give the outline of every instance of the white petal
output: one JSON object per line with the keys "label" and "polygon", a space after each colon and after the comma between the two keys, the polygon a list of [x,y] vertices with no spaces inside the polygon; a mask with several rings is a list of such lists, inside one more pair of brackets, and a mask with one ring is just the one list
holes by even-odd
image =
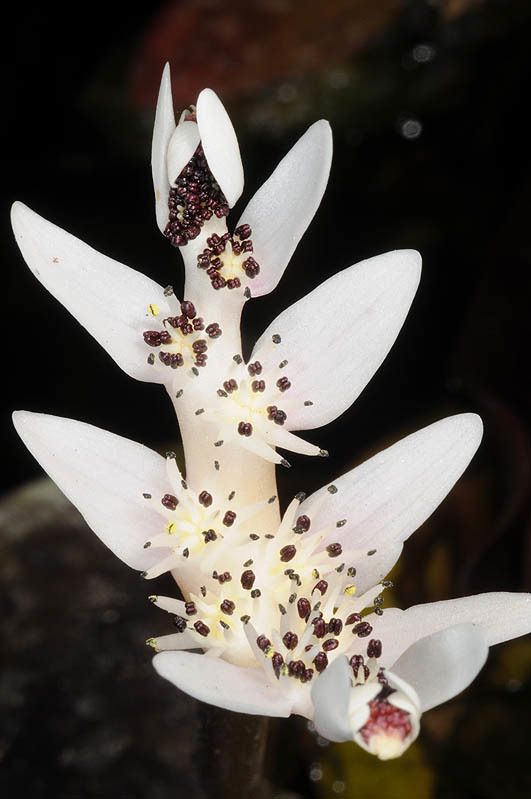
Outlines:
{"label": "white petal", "polygon": [[351,691],[351,671],[346,657],[340,656],[318,676],[314,680],[311,693],[315,709],[313,721],[319,734],[331,741],[343,741],[352,739],[352,732],[350,727],[348,714]]}
{"label": "white petal", "polygon": [[[288,394],[290,401],[296,394],[300,407],[289,411],[286,429],[297,430],[318,427],[328,423],[345,411],[357,397],[384,360],[399,332],[414,296],[420,278],[420,255],[411,249],[392,252],[363,261],[337,274],[279,315],[257,342],[251,358],[260,360],[266,373],[278,366],[279,361],[288,360],[288,365],[283,371],[293,385]],[[275,333],[281,336],[281,342],[273,346],[272,337]],[[314,405],[304,406],[303,401],[311,401]]]}
{"label": "white petal", "polygon": [[460,624],[440,631],[418,641],[406,650],[392,668],[392,672],[413,686],[419,697],[422,711],[426,711],[452,698],[466,688],[475,678],[485,663],[488,653],[488,647],[481,629],[471,624]]}
{"label": "white petal", "polygon": [[531,632],[531,594],[523,593],[493,592],[466,597],[414,606],[405,611],[393,608],[386,610],[378,623],[378,635],[383,640],[383,657],[386,665],[391,666],[409,646],[419,639],[455,624],[471,623],[480,627],[489,646],[522,636]]}
{"label": "white petal", "polygon": [[34,275],[73,315],[89,331],[126,373],[137,379],[150,382],[162,382],[166,370],[155,369],[147,363],[148,349],[142,337],[142,332],[154,325],[147,311],[147,305],[155,302],[163,313],[169,313],[169,307],[160,286],[144,275],[102,254],[37,214],[18,201],[12,206],[11,218],[16,239],[23,256]]}
{"label": "white petal", "polygon": [[155,199],[156,220],[159,228],[163,233],[168,220],[168,207],[169,185],[167,174],[166,159],[169,141],[175,128],[175,121],[171,88],[170,69],[167,62],[163,71],[156,108],[152,144],[151,162]]}
{"label": "white petal", "polygon": [[163,519],[143,497],[143,492],[152,493],[154,497],[162,497],[168,488],[165,460],[158,454],[139,444],[84,423],[69,419],[23,411],[13,413],[15,428],[29,450],[70,501],[77,507],[98,537],[122,560],[134,569],[145,570],[159,559],[161,554],[143,549],[143,545],[164,523]]}
{"label": "white petal", "polygon": [[[199,129],[197,123],[192,121],[182,121],[174,131],[169,141],[167,153],[167,178],[170,185],[174,184],[182,171],[194,154],[200,142]],[[166,208],[166,222],[168,217],[168,211]]]}
{"label": "white petal", "polygon": [[238,225],[246,223],[251,226],[255,258],[260,266],[260,273],[252,282],[250,287],[254,298],[272,291],[278,283],[296,247],[318,208],[327,184],[332,156],[332,136],[328,122],[321,120],[313,124],[297,142],[279,164],[273,173],[252,198],[241,216]]}
{"label": "white petal", "polygon": [[196,112],[203,150],[210,169],[223,192],[230,207],[234,206],[243,191],[244,180],[243,169],[239,148],[235,132],[227,112],[216,94],[210,89],[203,89],[198,98]]}
{"label": "white petal", "polygon": [[[338,493],[328,494],[326,485],[302,503],[300,511],[311,518],[311,532],[330,525],[334,521],[346,518],[346,525],[334,532],[333,538],[343,544],[344,549],[362,550],[362,562],[356,563],[358,589],[362,591],[374,584],[391,569],[399,555],[404,541],[430,516],[465,470],[481,441],[483,425],[479,416],[468,413],[445,418],[410,435],[384,450],[333,482]],[[318,508],[314,515],[311,509],[314,502]],[[365,552],[374,550],[375,554],[367,557]]]}
{"label": "white petal", "polygon": [[262,670],[235,666],[225,661],[196,654],[181,652],[164,652],[155,656],[153,664],[158,674],[168,680],[181,690],[199,700],[225,709],[248,714],[278,717],[289,717],[291,710],[291,705],[277,689],[266,683]]}

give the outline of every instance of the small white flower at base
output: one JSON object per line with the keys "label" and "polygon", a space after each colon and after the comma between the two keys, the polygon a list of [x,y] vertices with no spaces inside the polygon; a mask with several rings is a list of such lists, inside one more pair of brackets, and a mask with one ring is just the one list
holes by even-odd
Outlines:
{"label": "small white flower at base", "polygon": [[[413,688],[402,681],[398,681],[391,672],[382,672],[380,676],[380,684],[377,689],[378,693],[367,704],[366,697],[362,697],[364,704],[360,707],[356,697],[356,689],[353,689],[350,701],[349,712],[352,728],[355,732],[353,740],[367,751],[383,760],[391,759],[401,756],[417,737],[420,729],[420,702]],[[359,727],[362,713],[367,715],[366,721]]]}

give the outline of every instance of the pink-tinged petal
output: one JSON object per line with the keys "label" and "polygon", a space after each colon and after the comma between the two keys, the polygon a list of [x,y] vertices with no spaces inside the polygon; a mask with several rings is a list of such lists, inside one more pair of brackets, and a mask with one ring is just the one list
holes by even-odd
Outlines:
{"label": "pink-tinged petal", "polygon": [[227,112],[216,94],[210,89],[203,89],[198,98],[196,112],[200,135],[204,153],[211,171],[224,194],[230,207],[234,206],[243,191],[244,181],[243,168],[238,143],[235,132]]}
{"label": "pink-tinged petal", "polygon": [[291,712],[291,704],[278,689],[266,683],[262,670],[237,666],[216,658],[191,653],[167,651],[154,656],[153,664],[158,674],[172,683],[181,690],[199,700],[221,708],[243,713],[279,717],[288,717]]}
{"label": "pink-tinged petal", "polygon": [[[343,545],[344,550],[355,549],[361,553],[361,561],[356,563],[358,590],[364,591],[388,573],[400,555],[403,542],[426,520],[442,501],[465,470],[480,444],[483,428],[480,416],[468,413],[448,417],[432,424],[410,435],[379,453],[333,482],[337,492],[330,494],[326,485],[303,502],[299,511],[311,518],[311,532],[325,527],[338,520],[346,520],[344,526],[334,531],[332,537]],[[312,514],[312,504],[318,509]]]}
{"label": "pink-tinged petal", "polygon": [[153,369],[147,362],[148,350],[142,336],[143,331],[153,326],[153,321],[146,310],[149,303],[158,304],[162,314],[170,312],[162,287],[144,275],[102,254],[37,214],[18,201],[12,206],[11,218],[16,239],[26,263],[37,278],[73,315],[96,339],[126,373],[137,379],[149,382],[163,382],[166,370]]}
{"label": "pink-tinged petal", "polygon": [[171,87],[170,68],[167,62],[163,71],[156,108],[152,142],[151,162],[155,201],[156,218],[159,229],[164,232],[168,219],[168,209],[169,185],[166,162],[169,141],[176,127],[174,113]]}
{"label": "pink-tinged petal", "polygon": [[482,630],[488,647],[515,638],[531,632],[531,594],[523,593],[493,592],[414,606],[405,611],[394,608],[385,610],[376,630],[383,643],[383,658],[385,665],[390,666],[400,657],[405,650],[419,639],[455,624],[475,624]]}
{"label": "pink-tinged petal", "polygon": [[340,656],[333,663],[314,679],[311,694],[315,709],[313,721],[319,734],[331,741],[344,741],[352,738],[352,733],[348,718],[349,702],[351,693],[352,673],[346,657]]}
{"label": "pink-tinged petal", "polygon": [[279,164],[273,173],[252,198],[242,214],[237,227],[242,224],[249,224],[252,230],[254,256],[260,266],[260,272],[251,285],[252,296],[257,297],[271,292],[278,283],[296,247],[318,208],[327,184],[332,156],[332,134],[328,122],[322,120],[313,124],[297,142]]}
{"label": "pink-tinged petal", "polygon": [[[261,337],[254,348],[251,360],[259,359],[266,373],[275,370],[284,359],[289,363],[282,371],[293,384],[286,398],[298,400],[297,406],[289,411],[286,428],[292,430],[314,428],[327,424],[346,410],[358,396],[379,367],[392,346],[405,319],[418,285],[420,274],[420,255],[411,249],[391,252],[366,260],[338,273],[278,316]],[[280,337],[279,343],[272,344],[273,336]],[[307,400],[314,404],[303,405]]]}
{"label": "pink-tinged petal", "polygon": [[421,639],[408,648],[392,668],[393,673],[414,687],[419,697],[422,711],[428,710],[454,697],[466,688],[475,678],[485,663],[488,653],[488,646],[481,628],[470,624],[459,624],[443,630]]}
{"label": "pink-tinged petal", "polygon": [[162,497],[168,489],[165,460],[147,447],[82,422],[54,416],[23,411],[13,413],[15,428],[31,453],[72,503],[76,506],[97,536],[124,562],[135,569],[146,570],[160,558],[160,554],[143,548],[143,544],[159,530],[163,531],[164,520],[143,497],[144,492]]}

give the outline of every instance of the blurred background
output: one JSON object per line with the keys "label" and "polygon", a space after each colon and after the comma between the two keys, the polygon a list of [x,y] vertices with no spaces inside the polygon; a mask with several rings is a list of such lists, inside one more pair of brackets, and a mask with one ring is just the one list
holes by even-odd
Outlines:
{"label": "blurred background", "polygon": [[[0,507],[0,577],[2,652],[5,662],[0,683],[0,787],[38,797],[203,797],[191,764],[199,706],[153,675],[144,638],[168,631],[166,622],[147,602],[137,576],[111,557],[39,469],[11,429],[10,411],[21,408],[81,419],[164,451],[178,439],[171,408],[162,388],[131,381],[31,275],[14,244],[7,214],[16,198],[105,253],[167,285],[183,286],[179,258],[155,226],[149,158],[154,107],[163,63],[171,62],[176,109],[192,103],[205,85],[220,93],[237,130],[246,172],[246,188],[232,221],[301,133],[317,118],[329,118],[334,131],[334,163],[323,203],[275,293],[247,304],[244,314],[245,351],[277,313],[343,267],[372,255],[404,246],[420,249],[424,260],[423,280],[407,321],[389,357],[351,410],[319,433],[318,441],[332,453],[325,464],[295,456],[291,472],[280,475],[283,500],[302,488],[311,491],[402,436],[449,413],[472,410],[483,415],[487,434],[477,458],[443,505],[408,544],[395,576],[394,600],[401,606],[488,590],[531,590],[531,536],[529,402],[531,153],[529,124],[531,7],[527,0],[173,0],[147,3],[140,11],[119,2],[72,8],[67,15],[52,4],[19,3],[7,35],[15,49],[3,70],[2,231],[4,282],[3,497]],[[279,796],[464,798],[531,795],[528,743],[531,738],[531,642],[521,639],[492,651],[487,666],[471,690],[424,717],[421,737],[401,760],[381,765],[353,745],[326,745],[299,719],[271,723],[266,771]]]}

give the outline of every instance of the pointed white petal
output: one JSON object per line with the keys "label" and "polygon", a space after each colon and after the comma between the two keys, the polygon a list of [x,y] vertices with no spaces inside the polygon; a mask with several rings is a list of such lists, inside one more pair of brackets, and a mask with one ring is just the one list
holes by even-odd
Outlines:
{"label": "pointed white petal", "polygon": [[[260,360],[266,373],[284,359],[289,363],[283,371],[292,383],[288,399],[300,399],[300,407],[289,411],[286,429],[297,430],[318,427],[328,423],[345,411],[357,397],[379,367],[395,341],[413,299],[420,278],[420,255],[411,249],[392,252],[366,260],[337,274],[279,315],[257,342],[251,358]],[[271,337],[280,334],[281,342],[273,346]],[[303,406],[304,401],[314,402],[312,406]]]}
{"label": "pointed white petal", "polygon": [[244,180],[243,169],[239,148],[235,132],[227,112],[216,94],[210,89],[203,89],[198,98],[196,112],[199,129],[204,153],[210,169],[221,188],[227,200],[230,207],[234,206],[243,191]]}
{"label": "pointed white petal", "polygon": [[252,282],[250,287],[254,298],[272,291],[278,283],[296,247],[318,208],[327,184],[332,156],[332,138],[330,126],[324,119],[312,125],[297,142],[279,164],[273,173],[252,198],[241,216],[238,225],[246,223],[251,226],[255,258],[260,266],[260,273]]}
{"label": "pointed white petal", "polygon": [[155,369],[147,363],[148,349],[141,333],[154,325],[146,310],[149,303],[157,303],[162,314],[169,313],[169,307],[160,286],[142,274],[102,254],[37,214],[20,202],[16,202],[12,208],[11,216],[14,233],[23,256],[34,275],[73,315],[89,331],[126,373],[137,379],[150,382],[163,382],[166,370]]}
{"label": "pointed white petal", "polygon": [[[199,131],[197,123],[192,121],[184,121],[179,123],[172,135],[169,142],[167,152],[167,178],[170,185],[174,184],[182,171],[194,154],[199,144],[200,140]],[[166,221],[169,213],[166,209]]]}
{"label": "pointed white petal", "polygon": [[144,446],[84,423],[69,419],[23,411],[13,413],[15,428],[29,450],[70,501],[77,507],[98,537],[122,560],[134,569],[146,570],[161,557],[159,553],[143,549],[143,544],[159,529],[163,530],[164,520],[141,494],[152,493],[154,497],[162,497],[167,490],[166,464],[162,457]]}
{"label": "pointed white petal", "polygon": [[471,624],[460,624],[440,631],[418,641],[408,648],[393,667],[392,672],[413,686],[419,697],[422,711],[426,711],[452,698],[466,688],[475,678],[485,663],[488,653],[488,648],[482,629]]}
{"label": "pointed white petal", "polygon": [[409,646],[419,639],[455,624],[471,623],[480,627],[489,646],[527,634],[531,632],[531,594],[523,593],[493,592],[466,597],[414,606],[405,611],[393,608],[386,610],[378,623],[377,632],[383,643],[383,657],[386,665],[391,666]]}
{"label": "pointed white petal", "polygon": [[225,709],[248,714],[278,717],[289,717],[291,710],[291,704],[278,689],[266,683],[263,673],[259,668],[247,668],[236,666],[225,661],[196,654],[181,652],[164,652],[155,656],[153,664],[158,674],[172,683],[181,690],[199,700]]}
{"label": "pointed white petal", "polygon": [[350,727],[348,715],[351,687],[351,671],[346,657],[340,656],[318,676],[314,680],[311,693],[315,709],[313,721],[319,734],[331,741],[343,741],[352,739],[352,731]]}
{"label": "pointed white petal", "polygon": [[[355,549],[363,552],[363,560],[356,564],[358,590],[365,590],[387,574],[398,558],[404,541],[431,515],[465,470],[481,441],[483,425],[479,416],[469,413],[445,418],[410,435],[384,450],[333,482],[338,493],[328,494],[327,485],[301,503],[300,511],[311,518],[311,531],[315,531],[340,519],[346,519],[346,524],[333,533],[333,538],[343,544],[344,549]],[[311,510],[314,503],[318,509],[314,515]],[[366,556],[366,552],[375,550],[373,556]]]}
{"label": "pointed white petal", "polygon": [[163,233],[168,220],[168,206],[169,184],[167,174],[166,159],[169,141],[175,128],[175,121],[171,88],[170,69],[167,62],[163,71],[156,108],[152,144],[151,162],[155,199],[156,220],[159,228]]}

